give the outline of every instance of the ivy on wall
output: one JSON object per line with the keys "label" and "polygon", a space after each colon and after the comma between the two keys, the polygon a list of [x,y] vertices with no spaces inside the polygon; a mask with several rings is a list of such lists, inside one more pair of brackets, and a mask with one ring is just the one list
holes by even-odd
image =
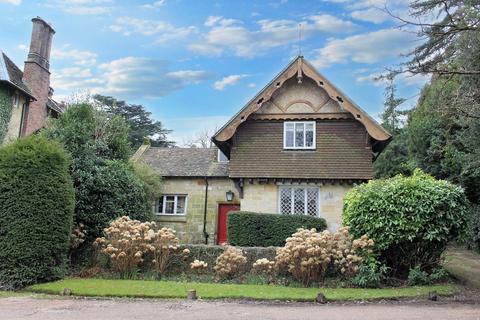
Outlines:
{"label": "ivy on wall", "polygon": [[4,87],[0,87],[0,144],[2,144],[7,133],[8,127],[11,117],[12,113],[13,105],[12,97],[8,89]]}

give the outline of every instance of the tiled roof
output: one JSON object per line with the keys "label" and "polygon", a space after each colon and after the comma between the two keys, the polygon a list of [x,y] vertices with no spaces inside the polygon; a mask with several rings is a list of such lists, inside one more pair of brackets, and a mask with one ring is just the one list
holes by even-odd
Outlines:
{"label": "tiled roof", "polygon": [[150,147],[139,156],[138,160],[151,166],[156,172],[165,177],[228,177],[228,163],[217,161],[217,148],[164,148]]}
{"label": "tiled roof", "polygon": [[58,103],[54,100],[50,98],[48,98],[47,103],[46,102],[47,107],[59,113],[60,113],[64,112],[64,108],[63,105]]}
{"label": "tiled roof", "polygon": [[0,51],[0,81],[4,81],[8,82],[13,85],[18,89],[22,91],[29,96],[34,98],[33,94],[29,88],[28,88],[27,84],[22,81],[23,73],[8,56],[4,53]]}

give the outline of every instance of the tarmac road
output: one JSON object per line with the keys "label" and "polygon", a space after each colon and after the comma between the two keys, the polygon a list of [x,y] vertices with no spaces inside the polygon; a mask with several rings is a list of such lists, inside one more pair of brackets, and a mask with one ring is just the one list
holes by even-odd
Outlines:
{"label": "tarmac road", "polygon": [[382,319],[405,319],[412,320],[417,319],[426,320],[459,319],[480,320],[480,304],[476,303],[442,302],[381,302],[360,304],[356,303],[344,304],[329,304],[323,305],[311,303],[260,303],[241,301],[198,301],[176,300],[122,299],[63,299],[20,297],[0,298],[0,319],[11,320],[21,319],[44,320],[92,320],[97,319],[108,320],[141,319],[145,320],[154,319],[194,320],[209,319],[215,320],[254,319],[313,319],[317,320],[322,319],[334,320],[363,319],[373,320]]}

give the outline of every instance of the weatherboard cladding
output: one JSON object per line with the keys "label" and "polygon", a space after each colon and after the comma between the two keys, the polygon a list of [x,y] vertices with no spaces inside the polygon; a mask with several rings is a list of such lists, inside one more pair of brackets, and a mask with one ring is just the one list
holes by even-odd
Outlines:
{"label": "weatherboard cladding", "polygon": [[217,148],[165,148],[149,147],[141,156],[140,161],[149,165],[160,175],[164,177],[228,177],[228,163],[217,162]]}
{"label": "weatherboard cladding", "polygon": [[371,149],[367,142],[367,135],[365,127],[360,123],[354,120],[316,120],[316,150],[283,150],[283,121],[271,121],[249,120],[240,125],[234,137],[230,163],[230,178],[269,178],[314,179],[372,179],[372,156]]}

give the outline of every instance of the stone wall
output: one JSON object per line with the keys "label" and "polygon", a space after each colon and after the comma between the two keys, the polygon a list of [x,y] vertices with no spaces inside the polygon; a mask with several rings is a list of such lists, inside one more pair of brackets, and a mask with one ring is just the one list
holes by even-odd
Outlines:
{"label": "stone wall", "polygon": [[[209,178],[206,231],[209,235],[209,244],[216,244],[217,228],[218,206],[224,203],[240,204],[242,211],[269,213],[278,213],[278,185],[272,184],[244,184],[244,198],[240,200],[232,180],[226,178]],[[162,185],[162,193],[169,194],[187,195],[187,205],[186,216],[173,216],[157,215],[156,218],[160,225],[170,227],[174,229],[182,243],[199,244],[204,243],[203,224],[205,193],[205,181],[201,178],[164,178]],[[320,186],[320,215],[327,220],[328,229],[334,231],[341,225],[341,218],[343,206],[343,196],[353,186],[349,185],[328,185]],[[226,201],[226,193],[229,189],[234,193],[234,199],[231,203]]]}
{"label": "stone wall", "polygon": [[[241,201],[241,210],[244,211],[270,213],[278,213],[278,186],[273,184],[266,184],[262,185],[256,184],[245,184],[244,189],[244,197]],[[335,185],[330,184],[326,185],[320,186],[320,216],[326,219],[329,230],[335,231],[341,224],[341,217],[343,209],[343,198],[346,192],[353,187],[350,185]]]}
{"label": "stone wall", "polygon": [[[156,215],[160,225],[170,227],[177,231],[177,235],[182,243],[204,243],[203,226],[205,191],[205,181],[201,178],[165,178],[162,182],[162,193],[167,194],[172,194],[187,195],[186,216],[168,216]],[[207,219],[206,230],[209,235],[209,243],[212,244],[216,243],[218,205],[224,203],[239,203],[238,193],[234,186],[233,182],[227,178],[209,178],[208,185]],[[233,202],[226,202],[226,192],[230,190],[235,194]]]}

